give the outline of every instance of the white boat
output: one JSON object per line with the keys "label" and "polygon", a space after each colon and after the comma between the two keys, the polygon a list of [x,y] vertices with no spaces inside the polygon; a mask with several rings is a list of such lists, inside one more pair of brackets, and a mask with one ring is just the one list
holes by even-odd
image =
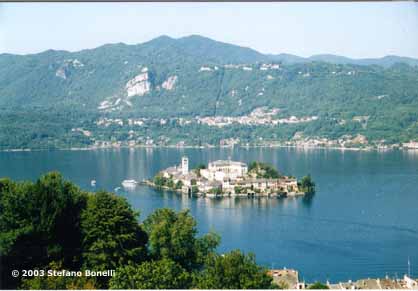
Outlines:
{"label": "white boat", "polygon": [[133,180],[123,180],[125,181],[121,181],[123,182],[121,183],[124,188],[135,188],[138,183],[137,181]]}
{"label": "white boat", "polygon": [[94,186],[92,187],[96,186],[96,180],[91,180],[91,186]]}
{"label": "white boat", "polygon": [[116,192],[120,190],[121,188],[122,187],[117,187],[113,190]]}

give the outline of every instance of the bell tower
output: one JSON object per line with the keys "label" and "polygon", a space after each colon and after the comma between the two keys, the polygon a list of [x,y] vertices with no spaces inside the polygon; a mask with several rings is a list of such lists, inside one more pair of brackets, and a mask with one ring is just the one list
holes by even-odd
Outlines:
{"label": "bell tower", "polygon": [[189,168],[189,161],[187,157],[183,155],[181,163],[182,169],[182,174],[184,175],[188,174]]}

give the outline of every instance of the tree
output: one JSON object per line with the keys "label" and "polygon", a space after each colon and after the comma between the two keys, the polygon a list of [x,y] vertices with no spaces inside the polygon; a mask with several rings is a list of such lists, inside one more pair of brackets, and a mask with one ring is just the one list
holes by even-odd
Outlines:
{"label": "tree", "polygon": [[237,194],[241,194],[243,192],[243,188],[239,186],[235,186],[234,189],[235,193]]}
{"label": "tree", "polygon": [[[40,178],[36,183],[25,182],[21,183],[15,183],[7,179],[0,180],[0,235],[1,269],[2,274],[1,287],[16,288],[20,282],[20,278],[14,278],[10,275],[12,270],[33,269],[48,269],[55,262],[59,262],[59,266],[68,270],[79,270],[83,267],[93,270],[115,269],[121,264],[126,264],[130,262],[138,263],[147,258],[146,249],[147,235],[141,228],[136,219],[137,215],[125,200],[114,195],[104,192],[89,194],[82,192],[73,184],[64,180],[59,173],[50,173]],[[62,280],[39,280],[27,280],[27,286],[38,286],[63,287],[70,281]],[[97,286],[105,288],[105,280],[99,281]]]}
{"label": "tree", "polygon": [[194,184],[191,188],[191,192],[194,193],[194,194],[199,192],[199,188],[195,185]]}
{"label": "tree", "polygon": [[46,267],[51,261],[61,261],[65,268],[78,268],[81,264],[81,231],[79,222],[81,210],[85,205],[86,197],[74,184],[64,180],[60,174],[53,172],[43,176],[34,183],[25,182],[21,183],[15,183],[7,179],[0,180],[0,207],[2,211],[0,217],[0,251],[2,255],[2,285],[12,288],[20,282],[10,276],[10,271],[14,269],[30,269]]}
{"label": "tree", "polygon": [[310,175],[306,176],[304,176],[299,183],[299,187],[300,187],[302,191],[309,193],[314,193],[315,191],[315,184],[312,179]]}
{"label": "tree", "polygon": [[206,260],[208,255],[216,253],[215,252],[215,250],[218,246],[220,244],[221,238],[215,231],[211,230],[210,232],[197,239],[196,238],[195,244],[196,260],[194,268],[203,266]]}
{"label": "tree", "polygon": [[161,187],[165,186],[167,182],[167,179],[161,175],[159,174],[154,177],[153,181],[156,186]]}
{"label": "tree", "polygon": [[116,275],[110,279],[109,286],[112,289],[188,289],[191,285],[191,275],[183,268],[178,264],[171,260],[167,259],[163,259],[161,260],[145,262],[137,266],[130,265],[122,267],[116,270]]}
{"label": "tree", "polygon": [[254,161],[249,164],[248,171],[250,174],[254,174],[258,178],[269,178],[276,179],[280,177],[281,176],[277,170],[275,168],[268,164],[260,162],[256,162]]}
{"label": "tree", "polygon": [[215,188],[211,188],[208,192],[209,193],[218,195],[222,194],[222,188],[220,187],[213,187]]}
{"label": "tree", "polygon": [[171,178],[167,180],[166,186],[172,189],[175,188],[175,184],[172,178]]}
{"label": "tree", "polygon": [[179,264],[184,268],[189,271],[200,266],[203,262],[207,254],[213,252],[219,243],[219,237],[212,232],[200,238],[196,237],[197,233],[196,222],[190,214],[188,210],[181,211],[177,213],[170,209],[158,209],[147,218],[144,222],[144,228],[148,235],[149,239],[149,250],[150,254],[154,260],[166,259],[170,259]]}
{"label": "tree", "polygon": [[213,254],[209,255],[205,263],[203,271],[198,276],[196,279],[196,288],[201,289],[268,289],[276,287],[272,282],[272,277],[268,275],[266,269],[256,264],[254,255],[250,254],[246,255],[237,250],[236,250],[224,255]]}
{"label": "tree", "polygon": [[308,289],[328,289],[330,288],[326,285],[320,282],[315,282],[315,283],[309,286]]}
{"label": "tree", "polygon": [[201,170],[202,169],[206,169],[206,165],[201,163],[202,164],[198,164],[196,168],[196,169]]}
{"label": "tree", "polygon": [[83,235],[83,251],[84,267],[93,270],[100,270],[115,269],[120,266],[130,263],[138,263],[144,261],[147,257],[146,250],[147,236],[138,223],[137,220],[138,213],[134,212],[126,200],[113,194],[106,192],[98,192],[89,196],[86,209],[83,211],[81,223]]}
{"label": "tree", "polygon": [[183,187],[183,183],[180,179],[179,181],[177,181],[176,185],[176,189],[181,189]]}
{"label": "tree", "polygon": [[196,168],[192,170],[196,173],[196,174],[198,177],[202,177],[201,176],[200,170],[205,169],[206,169],[206,165],[202,164],[198,164]]}
{"label": "tree", "polygon": [[[95,289],[98,287],[96,281],[94,277],[76,276],[48,276],[46,273],[44,276],[40,276],[28,277],[22,280],[21,289],[34,290],[54,290],[77,289]],[[63,270],[61,263],[51,262],[49,265],[48,270],[52,270],[61,271]]]}

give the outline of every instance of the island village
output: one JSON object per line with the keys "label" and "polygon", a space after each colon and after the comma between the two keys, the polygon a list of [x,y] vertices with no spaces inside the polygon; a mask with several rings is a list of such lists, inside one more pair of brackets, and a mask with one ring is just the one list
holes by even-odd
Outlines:
{"label": "island village", "polygon": [[252,162],[248,167],[246,163],[229,160],[218,160],[209,162],[207,166],[201,165],[194,169],[189,169],[189,160],[187,156],[182,157],[180,165],[171,167],[161,171],[154,177],[152,181],[144,181],[150,186],[177,191],[185,194],[198,196],[213,197],[241,196],[246,197],[277,197],[296,196],[314,192],[314,185],[309,176],[303,178],[299,183],[296,178],[279,174],[278,171],[269,165],[257,162]]}

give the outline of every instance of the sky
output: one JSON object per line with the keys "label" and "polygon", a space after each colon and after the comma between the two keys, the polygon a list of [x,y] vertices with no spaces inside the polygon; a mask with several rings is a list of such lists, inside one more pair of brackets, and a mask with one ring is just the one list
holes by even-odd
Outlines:
{"label": "sky", "polygon": [[216,40],[253,48],[263,53],[289,53],[305,57],[317,54],[335,54],[355,58],[381,57],[387,55],[396,55],[418,58],[418,2],[398,2],[292,3],[267,3],[4,3],[0,3],[0,53],[8,53],[23,54],[36,53],[49,49],[74,51],[97,47],[104,44],[121,42],[129,44],[141,43],[162,35],[167,35],[175,38],[195,34],[205,36]]}

